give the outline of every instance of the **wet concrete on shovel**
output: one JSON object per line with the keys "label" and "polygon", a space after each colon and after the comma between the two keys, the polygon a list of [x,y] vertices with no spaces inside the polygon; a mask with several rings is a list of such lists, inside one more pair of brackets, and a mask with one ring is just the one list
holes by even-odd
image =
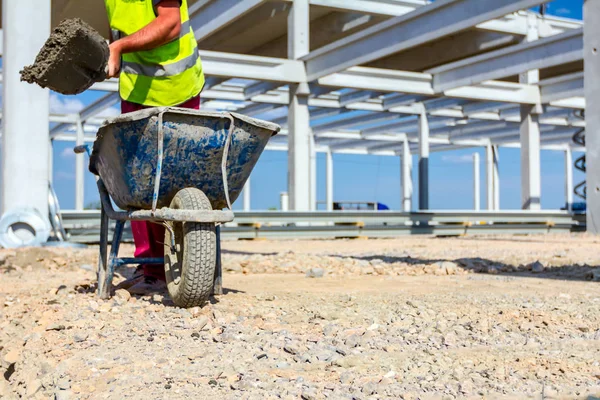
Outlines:
{"label": "wet concrete on shovel", "polygon": [[44,88],[49,88],[57,92],[67,95],[79,94],[87,89],[96,82],[103,81],[106,77],[106,67],[109,56],[109,48],[105,39],[89,25],[80,19],[64,19],[54,30],[39,53],[33,65],[25,67],[21,73],[21,80],[30,83],[36,83]]}

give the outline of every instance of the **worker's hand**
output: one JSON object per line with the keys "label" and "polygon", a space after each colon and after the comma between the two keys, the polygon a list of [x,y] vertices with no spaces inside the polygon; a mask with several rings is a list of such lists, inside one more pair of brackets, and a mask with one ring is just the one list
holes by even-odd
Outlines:
{"label": "worker's hand", "polygon": [[109,48],[110,52],[109,60],[107,66],[107,79],[112,78],[118,77],[120,71],[121,63],[121,50],[119,40],[110,44]]}

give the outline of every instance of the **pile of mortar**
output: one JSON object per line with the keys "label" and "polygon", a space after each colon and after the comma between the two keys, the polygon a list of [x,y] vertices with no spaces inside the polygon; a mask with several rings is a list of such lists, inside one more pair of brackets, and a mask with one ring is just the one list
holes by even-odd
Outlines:
{"label": "pile of mortar", "polygon": [[109,47],[105,40],[99,33],[86,23],[79,19],[67,19],[56,27],[37,56],[34,64],[24,68],[21,72],[21,80],[30,83],[35,83],[44,88],[49,88],[57,92],[67,95],[79,94],[87,89],[96,82],[100,82],[106,79],[106,68],[109,56]]}

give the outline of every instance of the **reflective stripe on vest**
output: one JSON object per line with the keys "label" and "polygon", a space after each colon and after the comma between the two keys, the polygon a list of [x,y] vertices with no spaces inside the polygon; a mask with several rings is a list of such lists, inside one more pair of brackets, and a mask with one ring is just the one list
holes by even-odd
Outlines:
{"label": "reflective stripe on vest", "polygon": [[166,77],[178,75],[183,72],[195,66],[199,57],[197,50],[191,55],[174,63],[163,65],[144,65],[132,62],[123,61],[122,66],[122,72],[129,74],[142,75],[150,77]]}

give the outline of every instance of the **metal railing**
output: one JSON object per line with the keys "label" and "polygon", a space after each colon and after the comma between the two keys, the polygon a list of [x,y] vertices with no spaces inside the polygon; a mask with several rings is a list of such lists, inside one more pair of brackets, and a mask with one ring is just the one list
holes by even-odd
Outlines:
{"label": "metal railing", "polygon": [[[564,211],[508,211],[486,212],[460,211],[403,212],[385,211],[282,212],[278,211],[260,211],[256,212],[236,212],[235,222],[222,226],[222,237],[230,239],[250,239],[267,238],[280,239],[309,238],[357,238],[362,237],[377,238],[407,235],[425,235],[448,236],[492,234],[519,234],[564,233],[585,230],[585,215],[571,213]],[[86,243],[96,243],[99,237],[100,211],[63,211],[62,217],[71,241]],[[131,240],[131,233],[127,227],[123,240]]]}

